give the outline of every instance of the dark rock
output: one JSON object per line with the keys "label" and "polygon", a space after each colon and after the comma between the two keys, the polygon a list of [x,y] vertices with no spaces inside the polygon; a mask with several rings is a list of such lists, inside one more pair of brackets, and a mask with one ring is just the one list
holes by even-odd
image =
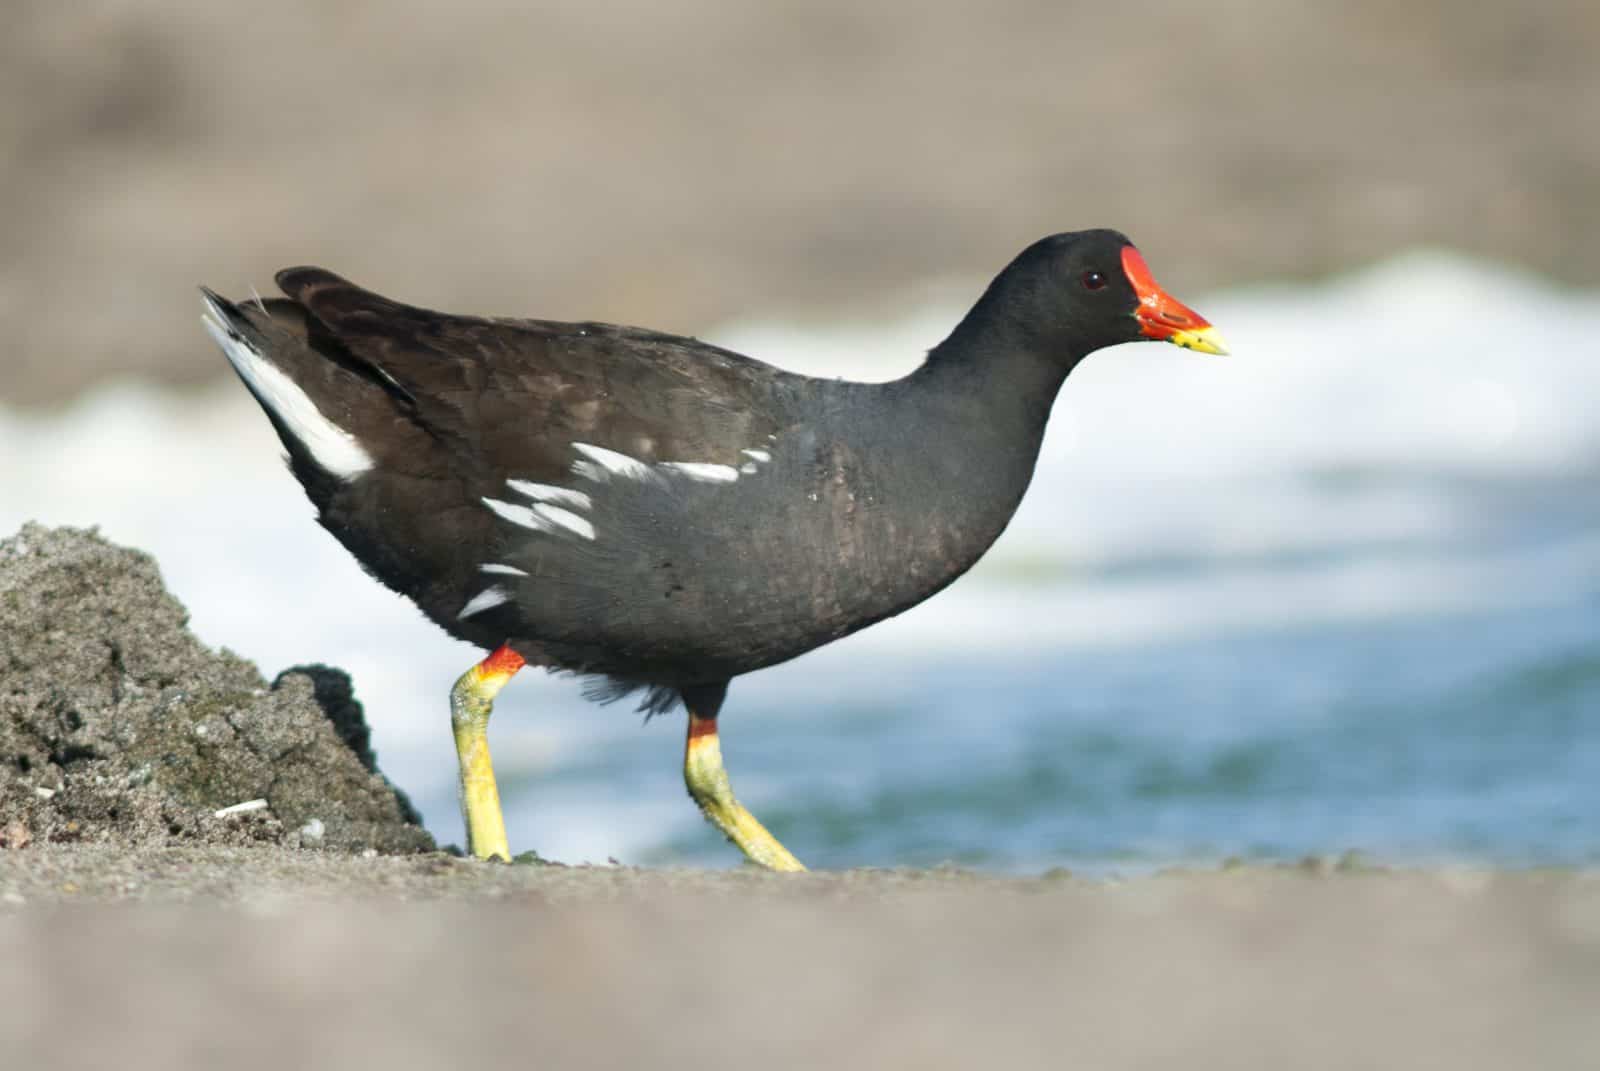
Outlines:
{"label": "dark rock", "polygon": [[[314,699],[341,739],[369,773],[379,774],[375,753],[371,746],[371,731],[364,718],[364,708],[355,696],[353,684],[348,674],[341,669],[321,664],[311,664],[291,667],[281,672],[271,684],[274,692],[286,685],[292,676],[303,677],[311,682]],[[403,791],[391,785],[402,814],[408,822],[419,826],[423,823],[420,815]]]}
{"label": "dark rock", "polygon": [[[85,841],[145,843],[173,840],[237,843],[263,840],[299,844],[299,830],[315,819],[321,823],[321,847],[408,853],[434,847],[408,802],[378,773],[362,711],[343,672],[319,666],[286,671],[270,689],[254,665],[227,651],[211,651],[188,632],[186,610],[165,590],[151,556],[112,545],[94,532],[29,525],[0,545],[0,824],[6,843]],[[259,798],[267,807],[217,816],[216,811]]]}

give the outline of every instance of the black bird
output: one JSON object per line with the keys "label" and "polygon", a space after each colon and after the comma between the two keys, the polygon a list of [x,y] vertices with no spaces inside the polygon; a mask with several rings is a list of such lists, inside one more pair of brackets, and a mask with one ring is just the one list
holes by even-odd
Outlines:
{"label": "black bird", "polygon": [[493,652],[455,682],[451,702],[469,847],[476,857],[510,859],[485,733],[495,694],[524,664],[585,675],[604,700],[637,693],[647,713],[687,707],[686,784],[697,805],[753,861],[778,870],[804,867],[736,801],[722,765],[716,723],[731,678],[782,662],[905,610],[941,590],[973,565],[1007,526],[1030,481],[1052,403],[1067,374],[1092,350],[1152,338],[1211,353],[1227,352],[1210,324],[1157,287],[1137,249],[1120,232],[1093,230],[1044,237],[1016,257],[919,368],[896,382],[872,384],[800,376],[690,338],[619,325],[455,316],[397,303],[317,267],[288,268],[275,277],[286,298],[235,303],[205,289],[208,328],[277,431],[292,469],[328,529],[375,578],[408,597],[448,633]]}

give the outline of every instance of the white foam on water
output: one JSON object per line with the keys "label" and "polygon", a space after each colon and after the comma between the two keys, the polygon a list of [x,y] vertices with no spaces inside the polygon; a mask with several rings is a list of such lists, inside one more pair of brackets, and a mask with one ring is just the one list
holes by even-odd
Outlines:
{"label": "white foam on water", "polygon": [[[1412,254],[1329,284],[1182,296],[1223,330],[1235,355],[1219,359],[1147,344],[1097,354],[1072,376],[1058,404],[1032,490],[1009,530],[974,576],[923,606],[819,654],[740,684],[733,694],[794,694],[794,717],[827,692],[817,678],[881,679],[893,658],[1049,650],[1085,644],[1138,644],[1177,635],[1444,611],[1474,604],[1556,597],[1570,577],[1596,575],[1600,544],[1577,539],[1533,561],[1457,540],[1467,522],[1451,479],[1514,481],[1590,471],[1600,458],[1599,294],[1569,292],[1512,271],[1438,254]],[[0,532],[27,521],[100,527],[110,539],[152,551],[202,639],[254,658],[269,676],[296,662],[323,661],[349,669],[368,710],[385,771],[426,801],[428,823],[444,840],[460,840],[449,788],[454,769],[445,697],[452,680],[480,654],[444,635],[371,579],[318,527],[266,420],[238,383],[183,396],[131,383],[107,385],[56,415],[0,411]],[[804,330],[771,323],[730,325],[714,341],[800,372],[885,380],[909,369],[954,326],[961,302],[942,301],[875,325]],[[631,858],[698,819],[670,777],[660,799],[638,800],[629,784],[550,793],[548,813],[521,813],[511,798],[512,844],[563,858]],[[530,781],[597,757],[639,729],[632,715],[583,704],[573,682],[532,677],[503,692],[492,731],[498,767]],[[1191,566],[1119,573],[1116,566],[1174,557]],[[739,784],[754,807],[762,774],[751,770]],[[1281,559],[1309,549],[1318,555],[1299,565]]]}

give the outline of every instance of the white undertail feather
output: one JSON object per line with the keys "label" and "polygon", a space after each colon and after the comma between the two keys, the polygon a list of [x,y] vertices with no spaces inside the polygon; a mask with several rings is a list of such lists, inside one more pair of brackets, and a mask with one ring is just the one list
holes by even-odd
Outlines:
{"label": "white undertail feather", "polygon": [[373,467],[372,458],[356,438],[327,418],[304,391],[283,372],[249,344],[243,336],[227,327],[228,317],[222,309],[207,298],[209,314],[202,317],[202,321],[227,358],[254,395],[307,451],[318,465],[334,476],[347,481],[355,479]]}
{"label": "white undertail feather", "polygon": [[486,563],[479,566],[480,573],[523,577],[531,575],[524,570],[507,564],[497,563]]}

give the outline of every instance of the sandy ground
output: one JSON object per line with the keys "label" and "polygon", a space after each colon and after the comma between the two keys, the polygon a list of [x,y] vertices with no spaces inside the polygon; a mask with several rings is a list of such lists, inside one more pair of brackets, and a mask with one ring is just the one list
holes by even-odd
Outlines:
{"label": "sandy ground", "polygon": [[493,865],[436,855],[373,858],[267,847],[175,847],[129,851],[79,846],[0,853],[0,1037],[10,1068],[108,1068],[773,1067],[928,1068],[1019,1067],[1284,1069],[1421,1068],[1593,1068],[1600,1023],[1600,876],[1442,870],[1392,873],[1321,868],[1172,873],[1101,885],[1060,877],[1011,881],[950,871],[798,875]]}
{"label": "sandy ground", "polygon": [[285,265],[317,261],[408,301],[467,312],[618,320],[692,334],[736,317],[883,317],[944,278],[966,295],[1039,235],[1084,226],[1118,226],[1140,241],[1162,281],[1180,295],[1227,283],[1283,280],[1367,262],[1416,245],[1444,246],[1529,266],[1578,284],[1600,283],[1600,137],[1600,8],[1590,0],[1474,5],[1442,0],[1352,0],[1342,3],[1008,0],[862,4],[836,0],[621,2],[593,5],[285,0],[269,5],[12,0],[0,40],[0,402],[56,401],[110,375],[140,371],[183,383],[222,376],[222,364],[198,326],[197,282],[240,296]]}

